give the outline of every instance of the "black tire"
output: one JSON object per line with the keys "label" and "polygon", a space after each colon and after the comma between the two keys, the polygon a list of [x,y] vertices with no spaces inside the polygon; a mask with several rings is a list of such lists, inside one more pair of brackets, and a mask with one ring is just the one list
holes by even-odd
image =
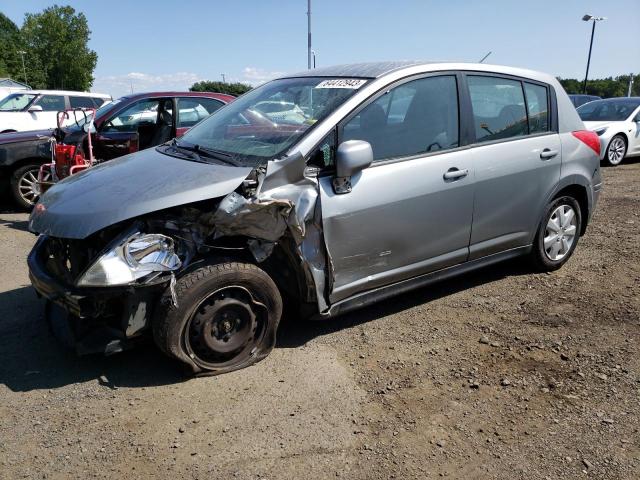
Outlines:
{"label": "black tire", "polygon": [[266,357],[275,346],[277,329],[282,313],[282,300],[279,290],[269,275],[253,264],[225,261],[203,265],[177,279],[174,291],[178,304],[174,306],[170,287],[163,293],[160,306],[155,312],[152,324],[154,340],[159,348],[166,354],[184,363],[193,374],[217,375],[250,366]]}
{"label": "black tire", "polygon": [[[582,230],[582,214],[579,204],[576,199],[570,196],[564,196],[555,199],[548,205],[540,222],[532,247],[530,258],[532,265],[536,271],[545,272],[553,271],[558,269],[568,261],[576,247]],[[545,237],[547,237],[547,227],[552,216],[562,206],[570,207],[573,210],[575,218],[575,232],[570,247],[562,257],[558,259],[553,260],[545,247]]]}
{"label": "black tire", "polygon": [[[617,134],[612,138],[607,146],[604,159],[607,165],[615,167],[621,164],[624,159],[626,155],[628,146],[626,137],[621,134]],[[616,152],[612,151],[616,149]]]}
{"label": "black tire", "polygon": [[38,174],[41,164],[39,163],[28,163],[30,164],[23,165],[14,170],[10,177],[10,190],[15,203],[21,210],[30,210],[34,205],[37,200],[37,191],[26,191],[27,181],[37,180]]}

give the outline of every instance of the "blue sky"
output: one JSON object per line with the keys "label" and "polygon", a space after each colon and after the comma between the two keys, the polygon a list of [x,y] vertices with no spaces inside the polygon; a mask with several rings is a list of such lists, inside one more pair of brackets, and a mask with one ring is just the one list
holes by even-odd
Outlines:
{"label": "blue sky", "polygon": [[[640,0],[541,0],[530,2],[499,0],[312,0],[313,45],[319,66],[362,61],[406,59],[477,61],[489,51],[493,52],[486,62],[531,68],[564,77],[583,78],[591,26],[580,19],[586,13],[609,17],[597,24],[590,78],[640,71]],[[59,0],[58,4],[69,4],[87,16],[92,33],[90,45],[99,55],[93,90],[119,96],[131,91],[159,90],[167,88],[186,89],[195,81],[204,79],[219,80],[224,72],[228,81],[240,81],[257,84],[283,72],[292,72],[306,69],[306,0],[244,0],[228,1],[200,0],[111,0],[107,1]],[[20,26],[25,12],[36,12],[57,2],[46,0],[0,0],[0,10]]]}

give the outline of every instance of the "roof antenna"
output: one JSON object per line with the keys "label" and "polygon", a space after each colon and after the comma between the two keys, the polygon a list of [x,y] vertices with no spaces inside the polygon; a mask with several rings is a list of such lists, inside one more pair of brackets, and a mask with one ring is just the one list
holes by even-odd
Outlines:
{"label": "roof antenna", "polygon": [[492,51],[490,51],[477,63],[483,63],[485,59],[489,57],[491,55]]}

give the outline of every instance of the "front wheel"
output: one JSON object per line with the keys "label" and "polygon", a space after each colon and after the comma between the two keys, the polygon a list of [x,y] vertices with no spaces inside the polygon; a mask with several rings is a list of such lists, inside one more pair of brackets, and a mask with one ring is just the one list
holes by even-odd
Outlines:
{"label": "front wheel", "polygon": [[531,259],[536,271],[552,271],[557,269],[567,262],[575,249],[581,232],[582,220],[580,206],[574,198],[569,196],[565,196],[556,199],[549,204],[537,231],[531,254]]}
{"label": "front wheel", "polygon": [[175,286],[175,305],[170,288],[163,294],[160,307],[154,316],[153,331],[155,342],[162,351],[186,364],[194,374],[221,374],[249,366],[265,358],[275,346],[277,328],[282,312],[282,299],[274,282],[264,271],[252,264],[233,262],[224,262],[204,265],[178,279]]}
{"label": "front wheel", "polygon": [[627,146],[625,139],[622,135],[618,134],[613,137],[609,143],[607,148],[605,157],[609,165],[616,166],[620,164],[624,158],[626,154]]}

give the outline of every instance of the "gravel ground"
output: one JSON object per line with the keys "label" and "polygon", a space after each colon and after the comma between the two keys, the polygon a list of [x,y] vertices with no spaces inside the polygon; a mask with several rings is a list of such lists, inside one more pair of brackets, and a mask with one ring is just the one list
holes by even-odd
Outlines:
{"label": "gravel ground", "polygon": [[286,479],[347,478],[573,479],[577,478],[640,479],[640,234],[640,161],[604,170],[605,190],[593,221],[567,266],[551,274],[533,274],[520,262],[512,262],[423,289],[325,323],[289,323],[282,326],[276,351],[256,366],[224,376],[185,380],[177,367],[150,344],[116,356],[78,358],[63,350],[49,335],[42,317],[42,304],[29,286],[25,258],[35,239],[26,230],[26,214],[0,213],[0,247],[3,257],[0,279],[0,478],[190,478]]}

